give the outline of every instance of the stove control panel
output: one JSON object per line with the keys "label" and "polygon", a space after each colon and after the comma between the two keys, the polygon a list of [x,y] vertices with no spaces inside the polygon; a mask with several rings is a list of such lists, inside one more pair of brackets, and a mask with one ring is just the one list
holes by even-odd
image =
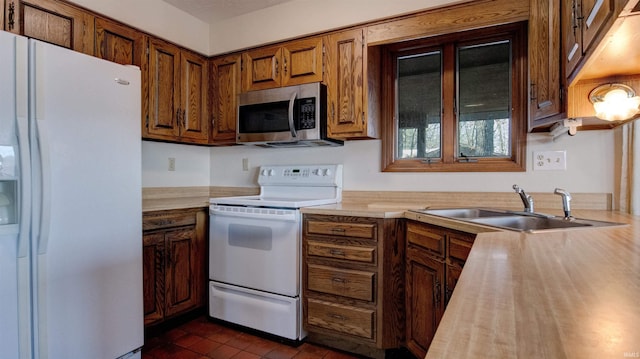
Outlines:
{"label": "stove control panel", "polygon": [[342,186],[342,164],[335,164],[333,165],[324,165],[274,166],[262,166],[259,171],[258,182],[261,186],[268,185],[295,185],[318,186]]}

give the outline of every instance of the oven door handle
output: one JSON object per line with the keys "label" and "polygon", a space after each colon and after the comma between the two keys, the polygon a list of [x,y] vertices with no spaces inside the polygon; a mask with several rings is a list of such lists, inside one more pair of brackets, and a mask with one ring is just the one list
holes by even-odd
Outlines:
{"label": "oven door handle", "polygon": [[296,210],[262,209],[248,209],[239,207],[235,210],[217,207],[209,210],[210,215],[238,218],[246,218],[267,220],[282,221],[294,222],[298,221],[299,216]]}
{"label": "oven door handle", "polygon": [[294,109],[295,101],[297,97],[297,92],[294,92],[291,97],[289,103],[288,114],[288,118],[291,135],[293,138],[297,138],[297,134],[294,123]]}

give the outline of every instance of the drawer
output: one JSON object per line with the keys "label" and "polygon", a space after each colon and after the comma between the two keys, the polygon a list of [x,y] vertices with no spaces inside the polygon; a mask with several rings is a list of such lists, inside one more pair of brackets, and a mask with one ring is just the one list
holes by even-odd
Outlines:
{"label": "drawer", "polygon": [[408,244],[414,244],[429,250],[434,253],[443,257],[444,257],[445,239],[445,232],[429,226],[411,223],[407,223],[406,238]]}
{"label": "drawer", "polygon": [[341,305],[309,298],[308,301],[307,312],[308,324],[339,332],[353,335],[369,339],[373,339],[374,333],[375,313],[373,310]]}
{"label": "drawer", "polygon": [[449,235],[448,257],[456,259],[466,261],[467,259],[473,243],[473,238],[469,237],[461,237],[453,235]]}
{"label": "drawer", "polygon": [[147,214],[143,215],[143,230],[151,230],[175,227],[192,225],[196,225],[196,216],[194,212],[188,213],[167,213],[157,212],[159,213]]}
{"label": "drawer", "polygon": [[364,247],[341,245],[320,242],[309,240],[307,243],[307,255],[314,256],[338,259],[368,263],[375,263],[375,247]]}
{"label": "drawer", "polygon": [[364,271],[341,269],[319,265],[308,264],[307,283],[309,290],[337,295],[367,301],[374,301],[373,289],[375,273]]}
{"label": "drawer", "polygon": [[315,234],[337,236],[362,238],[373,239],[375,238],[375,224],[362,223],[329,222],[309,220],[307,223],[307,232],[310,234]]}

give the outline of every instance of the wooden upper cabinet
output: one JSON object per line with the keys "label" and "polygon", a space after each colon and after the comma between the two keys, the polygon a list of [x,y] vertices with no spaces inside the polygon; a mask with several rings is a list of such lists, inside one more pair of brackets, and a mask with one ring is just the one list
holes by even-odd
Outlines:
{"label": "wooden upper cabinet", "polygon": [[560,13],[561,0],[530,0],[529,43],[528,49],[530,84],[530,117],[529,130],[557,119],[566,112],[566,108],[561,91],[565,88],[560,57],[561,47],[560,22],[561,12]]}
{"label": "wooden upper cabinet", "polygon": [[579,17],[580,17],[580,0],[569,0],[561,6],[562,16],[562,28],[563,54],[566,76],[569,77],[573,72],[583,55],[581,46],[582,42],[582,34]]}
{"label": "wooden upper cabinet", "polygon": [[281,47],[269,47],[248,51],[242,54],[244,67],[243,76],[243,92],[271,88],[280,87],[281,83],[281,78],[280,74],[281,68]]}
{"label": "wooden upper cabinet", "polygon": [[211,144],[234,144],[236,133],[236,123],[238,107],[238,95],[241,91],[241,54],[234,54],[218,58],[214,58],[211,62],[211,75],[210,79],[212,91],[212,114],[213,118]]}
{"label": "wooden upper cabinet", "polygon": [[322,38],[307,39],[289,42],[285,44],[282,49],[282,86],[295,85],[314,82],[319,82],[323,80],[323,42]]}
{"label": "wooden upper cabinet", "polygon": [[242,92],[322,81],[323,72],[322,48],[322,38],[312,38],[288,42],[282,45],[258,48],[243,53]]}
{"label": "wooden upper cabinet", "polygon": [[180,135],[181,139],[197,143],[207,143],[209,131],[208,100],[208,63],[206,58],[197,54],[183,50],[180,58],[181,63],[180,96],[181,96],[180,107],[181,114],[180,119]]}
{"label": "wooden upper cabinet", "polygon": [[590,51],[595,39],[604,31],[608,29],[615,19],[616,5],[616,0],[572,0],[563,2],[562,15],[562,28],[564,43],[564,47],[563,51],[565,58],[566,76],[570,78],[574,77],[575,71],[579,66],[586,53]]}
{"label": "wooden upper cabinet", "polygon": [[110,61],[126,65],[135,65],[142,68],[147,59],[146,52],[146,46],[147,36],[143,33],[134,29],[113,21],[102,18],[95,18],[95,56]]}
{"label": "wooden upper cabinet", "polygon": [[614,16],[615,8],[615,0],[582,0],[583,34],[582,40],[583,52],[587,52],[590,48],[599,32],[606,28]]}
{"label": "wooden upper cabinet", "polygon": [[206,58],[158,39],[153,38],[149,39],[149,100],[148,119],[143,129],[143,138],[189,143],[207,143],[209,130],[207,113],[208,75],[207,62]]}
{"label": "wooden upper cabinet", "polygon": [[149,116],[144,135],[149,138],[164,139],[170,140],[179,137],[180,98],[179,90],[180,88],[180,50],[178,47],[155,38],[149,40]]}
{"label": "wooden upper cabinet", "polygon": [[365,68],[366,60],[365,42],[363,29],[355,29],[333,34],[327,36],[326,47],[326,71],[325,82],[327,86],[328,101],[327,105],[328,127],[328,136],[332,138],[350,138],[367,137],[368,131],[365,111],[367,91],[366,85],[367,81]]}
{"label": "wooden upper cabinet", "polygon": [[8,20],[5,26],[5,30],[91,55],[94,55],[94,16],[90,13],[67,4],[53,0],[35,0],[31,1],[17,0],[8,0],[6,4],[6,16]]}

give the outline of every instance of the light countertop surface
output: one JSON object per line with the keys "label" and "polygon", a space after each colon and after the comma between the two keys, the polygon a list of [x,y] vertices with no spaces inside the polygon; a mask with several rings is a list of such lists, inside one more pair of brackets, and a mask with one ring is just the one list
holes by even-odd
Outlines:
{"label": "light countertop surface", "polygon": [[[563,231],[529,234],[510,231],[486,232],[478,234],[455,290],[439,326],[426,358],[611,358],[640,357],[640,226],[640,218],[606,211],[584,211],[574,212],[575,217],[627,223],[630,225],[592,229],[571,229]],[[438,218],[408,213],[408,218],[444,225]]]}

